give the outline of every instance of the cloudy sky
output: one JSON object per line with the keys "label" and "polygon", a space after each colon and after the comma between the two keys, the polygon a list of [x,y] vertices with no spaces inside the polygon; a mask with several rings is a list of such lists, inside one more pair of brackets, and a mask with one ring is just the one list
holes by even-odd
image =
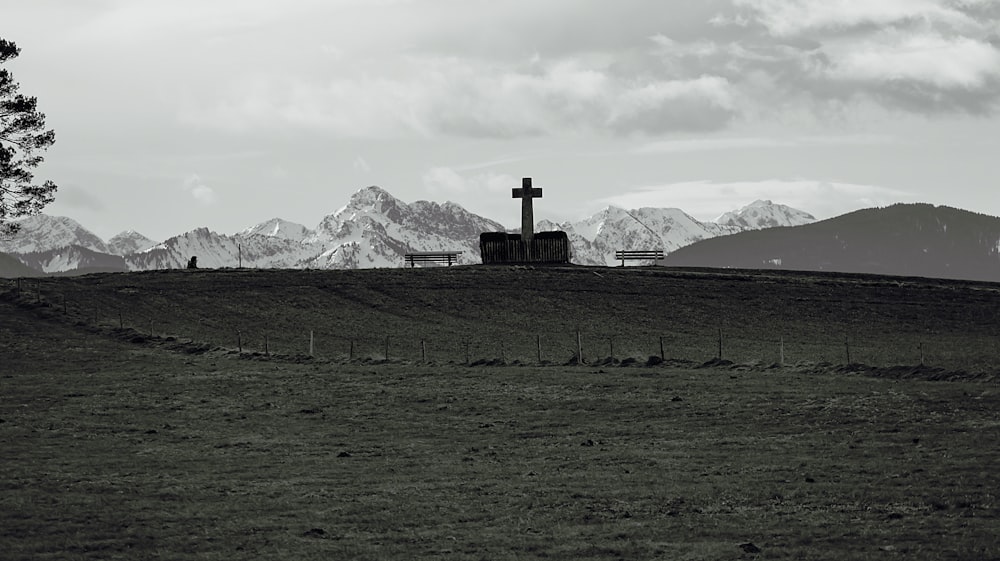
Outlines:
{"label": "cloudy sky", "polygon": [[38,176],[61,185],[49,213],[73,217],[104,238],[130,228],[159,240],[202,225],[227,234],[276,216],[312,227],[365,185],[380,185],[404,201],[449,200],[510,226],[518,226],[519,206],[508,191],[528,175],[545,190],[534,216],[558,221],[582,218],[608,205],[679,207],[703,220],[765,197],[826,218],[862,207],[922,200],[1000,216],[1000,0],[381,0],[0,0],[0,37],[16,42],[23,53],[8,65],[25,93],[36,96],[58,138]]}

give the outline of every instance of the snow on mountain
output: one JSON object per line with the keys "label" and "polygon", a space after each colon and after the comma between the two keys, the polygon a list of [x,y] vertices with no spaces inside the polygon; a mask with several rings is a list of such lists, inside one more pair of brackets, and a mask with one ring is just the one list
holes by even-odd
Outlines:
{"label": "snow on mountain", "polygon": [[216,233],[204,228],[198,228],[167,240],[144,251],[124,256],[130,270],[144,270],[178,268],[185,268],[191,257],[197,257],[198,266],[204,268],[238,267],[277,268],[301,268],[304,262],[318,252],[318,248],[312,247],[297,241],[259,235],[245,236],[230,236]]}
{"label": "snow on mountain", "polygon": [[812,223],[816,221],[815,217],[802,211],[780,204],[776,204],[769,200],[758,200],[737,210],[725,213],[715,220],[716,224],[735,227],[742,231],[776,227],[797,226]]}
{"label": "snow on mountain", "polygon": [[0,251],[13,254],[34,253],[42,252],[74,245],[103,253],[111,253],[105,242],[71,218],[52,216],[41,214],[24,218],[16,222],[20,225],[20,231],[9,239],[0,238]]}
{"label": "snow on mountain", "polygon": [[199,267],[235,267],[239,265],[239,252],[242,245],[242,266],[249,267],[347,269],[402,266],[404,254],[411,251],[454,250],[463,251],[458,263],[479,263],[479,233],[487,231],[504,231],[502,225],[471,213],[456,204],[422,201],[406,204],[379,187],[373,186],[361,189],[353,195],[346,206],[323,218],[315,230],[279,219],[273,219],[232,236],[223,235],[201,228],[170,239],[147,250],[125,257],[130,269],[184,268],[191,256],[197,256]]}
{"label": "snow on mountain", "polygon": [[644,208],[629,210],[611,206],[583,220],[558,224],[542,220],[535,229],[539,231],[565,230],[573,246],[573,263],[593,265],[613,265],[619,262],[614,259],[615,250],[643,250],[662,249],[666,254],[701,240],[753,229],[804,224],[816,221],[812,216],[792,208],[767,201],[757,201],[738,210],[724,214],[717,222],[701,222],[677,208]]}
{"label": "snow on mountain", "polygon": [[[453,202],[439,203],[427,201],[404,203],[380,187],[370,186],[355,192],[345,206],[325,217],[314,230],[277,217],[232,235],[223,235],[201,227],[158,244],[133,231],[123,232],[105,243],[71,219],[41,215],[21,221],[22,230],[17,237],[0,242],[0,249],[21,259],[28,253],[33,267],[45,272],[61,272],[80,267],[118,268],[121,262],[69,250],[72,245],[110,256],[123,256],[129,270],[184,268],[191,257],[197,257],[199,267],[335,268],[401,267],[406,252],[453,250],[461,251],[459,264],[479,264],[479,237],[481,233],[506,231],[504,225],[469,212]],[[644,208],[629,210],[611,206],[584,220],[559,224],[544,220],[539,222],[536,231],[566,230],[572,246],[572,263],[595,265],[615,265],[614,250],[661,249],[668,253],[697,241],[750,229],[784,225],[795,225],[815,221],[809,214],[767,201],[758,201],[722,216],[718,222],[700,222],[677,208]]]}
{"label": "snow on mountain", "polygon": [[314,233],[303,225],[278,218],[274,218],[246,229],[236,235],[244,237],[254,235],[259,235],[301,242]]}
{"label": "snow on mountain", "polygon": [[157,242],[133,230],[129,230],[118,234],[110,239],[107,243],[107,247],[112,254],[122,256],[142,251],[157,245]]}
{"label": "snow on mountain", "polygon": [[677,208],[644,208],[628,210],[613,206],[609,206],[596,214],[578,222],[569,222],[558,225],[547,221],[539,222],[538,231],[563,230],[567,232],[573,248],[573,262],[580,264],[597,265],[615,265],[614,254],[616,250],[642,250],[661,249],[668,253],[699,240],[737,231],[732,228],[711,223],[702,223]]}
{"label": "snow on mountain", "polygon": [[353,195],[347,205],[322,220],[315,230],[277,218],[268,221],[231,236],[224,235],[202,228],[171,238],[147,250],[125,256],[129,268],[137,270],[185,267],[190,257],[197,256],[199,268],[239,267],[241,250],[243,267],[347,269],[402,266],[404,254],[411,251],[452,250],[463,251],[459,263],[478,263],[478,241],[480,232],[505,230],[502,225],[470,213],[454,203],[441,204],[425,201],[406,204],[379,187],[372,186],[360,190]]}
{"label": "snow on mountain", "polygon": [[326,216],[317,229],[319,235],[309,238],[310,242],[322,248],[322,253],[309,261],[308,266],[317,268],[334,269],[368,268],[381,267],[398,267],[402,262],[402,256],[407,250],[406,245],[391,237],[384,224],[372,216],[362,214],[343,221],[336,220],[336,215]]}
{"label": "snow on mountain", "polygon": [[502,225],[469,212],[457,204],[422,201],[406,204],[378,186],[371,186],[360,190],[353,195],[347,205],[323,219],[306,242],[323,245],[324,251],[308,265],[323,268],[392,267],[401,265],[404,253],[415,251],[451,250],[462,251],[458,263],[470,264],[479,262],[479,233],[505,230]]}
{"label": "snow on mountain", "polygon": [[124,259],[120,256],[97,251],[77,245],[71,245],[43,251],[18,254],[17,259],[33,270],[45,273],[56,273],[73,272],[80,274],[87,272],[119,272],[127,270]]}

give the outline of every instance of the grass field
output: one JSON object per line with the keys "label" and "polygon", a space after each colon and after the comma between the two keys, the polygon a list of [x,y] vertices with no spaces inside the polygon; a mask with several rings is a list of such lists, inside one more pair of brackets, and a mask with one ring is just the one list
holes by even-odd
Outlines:
{"label": "grass field", "polygon": [[[178,271],[39,280],[0,291],[0,558],[11,559],[1000,559],[1000,422],[996,348],[1000,298],[998,285],[870,277],[631,269],[540,269],[465,267],[420,271]],[[843,365],[844,334],[865,364]],[[699,367],[715,357],[719,325],[728,362]],[[579,329],[588,365],[570,364]],[[646,367],[662,335],[667,362]],[[786,341],[786,367],[776,367],[774,342]],[[923,341],[927,367],[907,359]],[[316,359],[305,356],[309,330],[316,334]],[[264,331],[274,357],[259,354]],[[508,366],[496,365],[501,341]],[[390,360],[383,359],[385,335],[390,339]],[[627,357],[639,358],[631,368],[617,366]],[[245,353],[235,353],[237,328]],[[536,365],[539,334],[544,356]],[[153,317],[153,338],[143,327]]]}
{"label": "grass field", "polygon": [[[766,367],[781,362],[782,346],[786,365],[859,364],[882,367],[919,364],[966,373],[997,373],[1000,360],[1000,284],[852,275],[728,271],[668,270],[661,268],[598,268],[454,267],[406,270],[306,271],[238,270],[163,271],[23,281],[19,301],[49,315],[65,314],[67,320],[106,330],[125,327],[122,337],[155,336],[254,353],[268,352],[287,356],[307,355],[312,332],[315,357],[322,360],[385,359],[387,338],[389,359],[438,363],[488,362],[564,364],[574,361],[579,336],[585,362],[633,360],[644,363],[663,352],[662,358],[698,365],[718,357],[719,332],[723,339],[723,360]],[[6,281],[8,298],[16,292],[14,281]]]}

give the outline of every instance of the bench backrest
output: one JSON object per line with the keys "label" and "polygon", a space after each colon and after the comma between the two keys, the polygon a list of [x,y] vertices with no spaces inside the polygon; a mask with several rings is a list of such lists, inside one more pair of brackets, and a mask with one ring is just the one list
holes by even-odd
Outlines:
{"label": "bench backrest", "polygon": [[411,265],[412,268],[416,262],[441,262],[450,265],[458,262],[458,257],[463,251],[443,251],[435,252],[415,252],[404,254],[404,262]]}
{"label": "bench backrest", "polygon": [[616,259],[664,259],[664,252],[661,250],[617,250],[615,256]]}

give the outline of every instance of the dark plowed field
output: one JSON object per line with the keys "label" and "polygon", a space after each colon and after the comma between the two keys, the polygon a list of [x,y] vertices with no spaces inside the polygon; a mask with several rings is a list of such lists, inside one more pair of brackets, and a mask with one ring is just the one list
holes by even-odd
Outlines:
{"label": "dark plowed field", "polygon": [[[852,276],[630,269],[461,267],[448,269],[349,271],[174,271],[21,281],[0,285],[0,559],[1000,559],[998,342],[1000,287],[992,284]],[[577,332],[586,364],[576,364]]]}

